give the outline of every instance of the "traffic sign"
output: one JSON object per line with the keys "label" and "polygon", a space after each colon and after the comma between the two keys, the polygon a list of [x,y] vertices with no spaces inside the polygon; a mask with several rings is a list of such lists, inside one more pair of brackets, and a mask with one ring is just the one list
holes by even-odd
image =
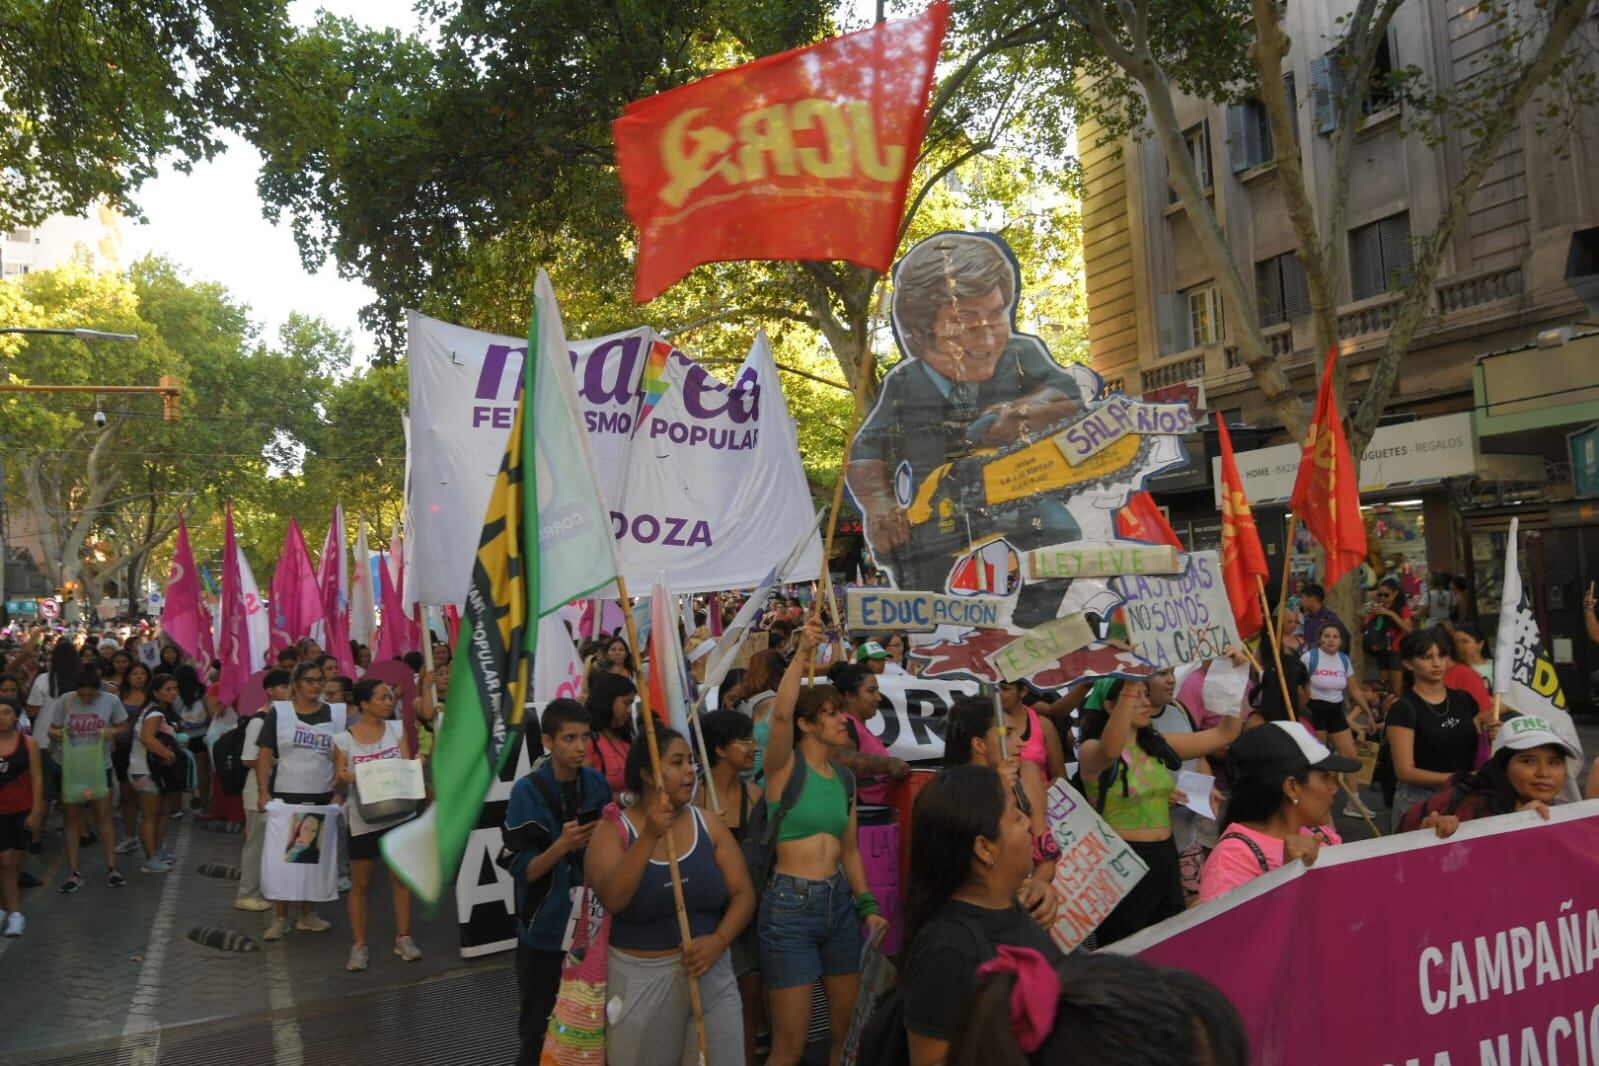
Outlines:
{"label": "traffic sign", "polygon": [[60,613],[60,606],[58,602],[53,599],[41,599],[39,602],[39,612],[42,617],[49,620],[53,620],[59,617]]}

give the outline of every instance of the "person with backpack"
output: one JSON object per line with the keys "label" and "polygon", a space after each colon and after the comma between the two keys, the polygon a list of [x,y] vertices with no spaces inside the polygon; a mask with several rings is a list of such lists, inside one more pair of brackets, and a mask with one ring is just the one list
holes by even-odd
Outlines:
{"label": "person with backpack", "polygon": [[[355,767],[368,761],[412,758],[402,722],[395,717],[396,693],[392,687],[378,679],[366,678],[354,685],[353,694],[360,715],[349,727],[333,737],[336,781],[348,794],[345,806],[349,828],[349,853],[352,884],[347,898],[353,941],[346,971],[365,971],[371,958],[367,942],[368,897],[375,870],[382,865],[378,843],[387,832],[417,816],[415,807],[377,819],[361,800]],[[393,953],[408,963],[423,957],[411,936],[411,891],[390,868],[389,877],[393,901],[396,934]]]}
{"label": "person with backpack", "polygon": [[518,1027],[519,1039],[518,1066],[535,1066],[538,1062],[548,1019],[556,1002],[574,893],[583,883],[583,856],[601,812],[614,796],[602,773],[584,766],[591,725],[587,710],[575,700],[560,698],[547,703],[540,718],[540,730],[549,756],[513,786],[502,831],[502,849],[498,862],[513,877],[518,939],[515,969],[519,995]]}
{"label": "person with backpack", "polygon": [[[252,912],[271,910],[273,905],[261,896],[262,849],[265,835],[265,817],[261,808],[256,766],[259,756],[259,739],[265,720],[264,707],[255,713],[242,717],[237,725],[219,741],[213,753],[223,790],[229,792],[237,789],[245,811],[239,886],[233,905],[236,909]],[[268,703],[290,699],[291,675],[288,670],[272,669],[263,676],[262,685]],[[240,694],[240,702],[251,697]]]}
{"label": "person with backpack", "polygon": [[[1206,756],[1233,743],[1239,736],[1243,721],[1235,714],[1223,716],[1215,727],[1193,733],[1164,735],[1151,724],[1156,712],[1149,699],[1145,681],[1116,678],[1096,682],[1081,714],[1080,771],[1084,794],[1105,820],[1145,863],[1149,869],[1094,932],[1098,945],[1105,946],[1176,914],[1186,907],[1179,859],[1172,828],[1170,809],[1186,800],[1176,788],[1176,775],[1184,759]],[[1243,651],[1229,648],[1229,654],[1241,663]],[[1222,713],[1232,708],[1208,708]]]}
{"label": "person with backpack", "polygon": [[836,759],[849,738],[841,696],[830,684],[803,685],[825,634],[814,619],[798,632],[798,650],[783,676],[770,714],[770,732],[764,764],[768,823],[762,838],[766,851],[751,869],[761,896],[758,930],[761,972],[768,989],[774,1031],[769,1066],[793,1066],[803,1055],[811,1010],[811,987],[820,977],[828,1004],[833,1062],[838,1061],[858,993],[863,922],[870,939],[877,940],[888,927],[868,886],[857,840],[853,774]]}
{"label": "person with backpack", "polygon": [[1359,761],[1347,708],[1351,701],[1369,718],[1371,712],[1364,702],[1359,689],[1350,683],[1354,672],[1350,658],[1343,649],[1342,634],[1338,626],[1329,623],[1322,626],[1315,638],[1316,643],[1300,658],[1306,671],[1309,698],[1306,702],[1307,718],[1319,741],[1332,746],[1343,760],[1355,762],[1355,771],[1346,775],[1345,781],[1350,799],[1341,812],[1347,817],[1369,818],[1373,814],[1360,798],[1358,778]]}
{"label": "person with backpack", "polygon": [[[649,743],[636,743],[630,750],[625,770],[626,787],[639,802],[596,825],[584,859],[585,873],[601,904],[611,915],[607,961],[606,1059],[616,1063],[681,1063],[685,1066],[742,1066],[745,1052],[742,1005],[730,958],[729,947],[754,914],[755,899],[742,854],[728,829],[691,803],[697,780],[687,740],[672,729],[657,725],[658,771],[653,768]],[[707,1056],[701,1059],[688,982],[697,980]],[[675,853],[680,879],[681,897],[688,933],[684,939],[670,862]]]}
{"label": "person with backpack", "polygon": [[1357,772],[1359,760],[1334,754],[1301,723],[1277,721],[1247,731],[1232,744],[1229,755],[1230,791],[1221,817],[1219,838],[1201,872],[1200,901],[1206,902],[1296,858],[1312,864],[1322,845],[1342,843],[1333,825],[1333,806],[1338,793],[1338,774]]}
{"label": "person with backpack", "polygon": [[172,869],[172,860],[164,841],[172,814],[177,809],[187,782],[187,761],[180,750],[177,727],[180,720],[178,680],[171,675],[162,675],[151,682],[150,701],[137,714],[132,729],[134,737],[129,762],[129,782],[139,801],[141,817],[139,836],[145,855],[140,873],[166,873]]}
{"label": "person with backpack", "polygon": [[936,1066],[946,1061],[957,1021],[969,1001],[978,965],[995,957],[1002,946],[1036,950],[1049,966],[1064,958],[1047,933],[1017,899],[1034,868],[1033,839],[1028,815],[1018,805],[1015,792],[992,767],[971,763],[944,769],[922,790],[914,805],[905,917],[908,948],[903,973],[903,1028],[900,1037],[908,1051],[908,1060],[891,1054],[900,1049],[870,1049],[886,1062],[907,1061],[913,1066]]}
{"label": "person with backpack", "polygon": [[1377,587],[1374,600],[1369,604],[1362,634],[1364,652],[1375,659],[1381,677],[1391,692],[1398,696],[1404,693],[1405,672],[1400,651],[1402,641],[1414,628],[1413,618],[1397,577],[1388,576],[1382,579]]}
{"label": "person with backpack", "polygon": [[[258,802],[263,814],[272,817],[267,805],[274,800],[289,806],[328,807],[334,799],[334,736],[345,731],[344,705],[328,705],[320,699],[325,677],[320,665],[301,661],[291,673],[291,701],[275,701],[265,713],[257,742],[259,749],[256,764]],[[315,913],[313,904],[302,895],[297,929],[307,932],[326,932],[332,924]],[[262,938],[269,941],[281,939],[288,932],[287,901],[273,900],[275,916]],[[293,818],[292,814],[282,814],[278,817]]]}

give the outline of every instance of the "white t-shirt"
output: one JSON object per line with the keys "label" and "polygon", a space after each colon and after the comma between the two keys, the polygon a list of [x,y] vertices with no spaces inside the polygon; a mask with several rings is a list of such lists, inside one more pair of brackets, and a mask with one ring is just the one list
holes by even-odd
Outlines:
{"label": "white t-shirt", "polygon": [[[1316,649],[1301,656],[1301,660],[1309,674],[1309,696],[1315,701],[1344,704],[1349,679],[1353,672],[1343,653],[1330,654]],[[1313,667],[1313,653],[1315,658]]]}
{"label": "white t-shirt", "polygon": [[[98,743],[98,731],[128,722],[129,718],[126,707],[117,696],[102,692],[85,704],[74,691],[58,698],[53,715],[52,724],[61,724],[68,743]],[[109,770],[112,766],[110,746],[106,744],[105,767]]]}
{"label": "white t-shirt", "polygon": [[241,751],[241,758],[249,767],[242,797],[245,811],[260,813],[259,792],[255,766],[259,753],[258,739],[265,720],[265,713],[257,713],[249,719],[247,726]]}
{"label": "white t-shirt", "polygon": [[1426,593],[1427,613],[1427,620],[1430,625],[1449,621],[1455,598],[1453,590],[1445,588],[1432,588]]}
{"label": "white t-shirt", "polygon": [[27,706],[35,706],[43,708],[50,698],[49,673],[41,673],[34,679],[25,702]]}
{"label": "white t-shirt", "polygon": [[[333,739],[334,746],[343,752],[352,769],[359,764],[375,760],[402,758],[403,723],[395,719],[385,722],[384,732],[378,741],[371,743],[360,742],[347,730],[335,735]],[[374,826],[366,822],[361,816],[358,805],[354,802],[352,785],[351,800],[344,805],[351,835],[356,836],[392,826],[410,815]]]}
{"label": "white t-shirt", "polygon": [[261,887],[263,897],[275,901],[331,902],[337,899],[337,852],[339,807],[332,805],[289,805],[275,800],[268,805],[262,856]]}

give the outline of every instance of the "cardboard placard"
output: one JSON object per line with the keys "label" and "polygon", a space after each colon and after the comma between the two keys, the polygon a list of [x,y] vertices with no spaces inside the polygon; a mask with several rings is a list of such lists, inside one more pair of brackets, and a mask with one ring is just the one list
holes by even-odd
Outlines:
{"label": "cardboard placard", "polygon": [[369,805],[391,800],[423,799],[426,795],[421,760],[391,759],[372,759],[355,765],[356,782],[362,804]]}
{"label": "cardboard placard", "polygon": [[1138,575],[1113,579],[1113,584],[1126,599],[1123,606],[1130,642],[1138,654],[1159,669],[1223,657],[1227,646],[1243,644],[1223,583],[1221,560],[1217,551],[1187,553],[1182,573],[1166,577]]}
{"label": "cardboard placard", "polygon": [[1008,681],[1016,681],[1031,675],[1041,667],[1058,661],[1071,653],[1086,647],[1096,639],[1094,631],[1084,614],[1079,613],[1062,617],[1034,628],[1021,637],[988,656],[988,660],[1002,678]]}
{"label": "cardboard placard", "polygon": [[852,630],[865,632],[882,631],[930,632],[941,626],[955,626],[969,628],[996,628],[1003,624],[1007,601],[992,597],[950,595],[924,591],[903,591],[884,588],[852,587],[845,590],[847,626]]}
{"label": "cardboard placard", "polygon": [[1061,903],[1055,924],[1049,934],[1063,952],[1074,950],[1101,923],[1147,872],[1147,865],[1075,789],[1064,780],[1057,780],[1046,795],[1049,826],[1061,850],[1053,883]]}
{"label": "cardboard placard", "polygon": [[1028,577],[1033,580],[1058,578],[1101,577],[1141,574],[1173,574],[1181,571],[1182,563],[1178,550],[1169,545],[1125,541],[1115,542],[1079,541],[1044,547],[1028,552],[1025,557]]}

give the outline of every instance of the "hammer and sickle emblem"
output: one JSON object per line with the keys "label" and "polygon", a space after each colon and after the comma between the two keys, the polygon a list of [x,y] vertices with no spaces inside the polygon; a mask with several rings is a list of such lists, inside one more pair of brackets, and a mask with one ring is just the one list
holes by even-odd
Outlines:
{"label": "hammer and sickle emblem", "polygon": [[727,132],[712,125],[689,130],[690,123],[705,112],[706,108],[687,108],[667,124],[661,140],[662,161],[670,179],[660,193],[661,200],[671,207],[680,207],[693,191],[719,171],[729,183],[737,183],[741,176],[735,162],[729,157],[736,141]]}

